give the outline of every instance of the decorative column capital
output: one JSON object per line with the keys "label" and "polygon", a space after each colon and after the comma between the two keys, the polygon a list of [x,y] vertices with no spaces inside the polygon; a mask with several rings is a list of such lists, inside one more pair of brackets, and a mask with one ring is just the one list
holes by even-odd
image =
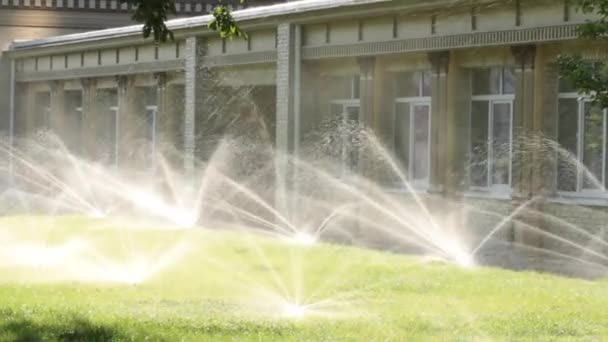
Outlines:
{"label": "decorative column capital", "polygon": [[153,74],[157,87],[160,89],[165,89],[168,80],[168,76],[166,72],[158,72]]}
{"label": "decorative column capital", "polygon": [[439,75],[443,75],[447,74],[449,67],[450,55],[450,51],[437,51],[433,52],[429,52],[427,56],[430,63],[431,63],[433,72]]}
{"label": "decorative column capital", "polygon": [[64,81],[62,80],[55,80],[50,82],[50,86],[51,92],[53,92],[55,93],[64,89]]}
{"label": "decorative column capital", "polygon": [[536,50],[536,45],[516,45],[511,47],[511,51],[515,59],[517,66],[523,70],[530,69],[534,69],[535,65]]}
{"label": "decorative column capital", "polygon": [[375,66],[375,57],[371,56],[369,57],[361,57],[357,58],[357,62],[360,68],[361,74],[366,76],[369,75],[373,74]]}
{"label": "decorative column capital", "polygon": [[89,86],[94,86],[96,83],[96,79],[92,78],[84,78],[80,80],[81,82],[82,87],[85,88],[85,89],[91,87]]}

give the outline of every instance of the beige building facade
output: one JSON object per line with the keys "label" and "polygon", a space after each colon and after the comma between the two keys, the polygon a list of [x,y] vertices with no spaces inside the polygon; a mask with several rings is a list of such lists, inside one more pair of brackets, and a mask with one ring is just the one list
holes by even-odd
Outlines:
{"label": "beige building facade", "polygon": [[[218,89],[248,89],[247,95],[264,111],[265,122],[277,150],[298,154],[306,148],[307,139],[329,120],[371,128],[396,159],[413,188],[404,190],[480,204],[506,215],[533,197],[536,211],[550,213],[552,218],[572,223],[599,237],[608,232],[605,209],[608,205],[608,118],[605,110],[595,108],[559,77],[558,55],[576,52],[590,59],[606,59],[606,44],[578,40],[577,27],[593,16],[581,14],[569,0],[530,0],[428,1],[406,0],[382,1],[356,0],[322,1],[311,0],[238,11],[235,15],[249,35],[249,40],[223,40],[206,27],[211,17],[205,16],[170,21],[176,40],[159,46],[141,38],[138,26],[16,43],[4,54],[11,70],[10,133],[17,137],[45,126],[65,136],[67,143],[87,156],[118,165],[135,157],[123,148],[144,137],[149,150],[167,144],[184,155],[180,162],[185,170],[194,168],[194,160],[204,154],[204,137]],[[544,247],[552,243],[534,234],[524,233],[513,224],[504,238]],[[360,168],[364,159],[346,142],[337,142],[345,145],[340,157],[345,168]],[[554,224],[541,216],[529,218],[537,228],[551,230]],[[387,187],[398,187],[386,179]]]}

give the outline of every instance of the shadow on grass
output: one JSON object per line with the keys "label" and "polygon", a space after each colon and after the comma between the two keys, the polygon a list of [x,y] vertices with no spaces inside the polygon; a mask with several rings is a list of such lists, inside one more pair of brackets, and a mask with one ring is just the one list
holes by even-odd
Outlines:
{"label": "shadow on grass", "polygon": [[76,319],[59,324],[40,324],[25,319],[21,319],[3,324],[0,324],[0,340],[4,341],[6,337],[9,341],[22,342],[54,341],[71,342],[76,342],[87,341],[98,342],[114,340],[119,336],[118,332],[114,329],[110,327],[95,325],[84,319]]}

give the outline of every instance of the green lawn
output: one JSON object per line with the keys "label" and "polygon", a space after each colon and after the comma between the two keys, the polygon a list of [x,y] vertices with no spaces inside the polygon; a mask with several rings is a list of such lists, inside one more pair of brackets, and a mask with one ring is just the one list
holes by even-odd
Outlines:
{"label": "green lawn", "polygon": [[[448,264],[334,245],[299,246],[246,233],[201,230],[172,230],[150,224],[76,218],[15,217],[0,219],[0,341],[104,341],[108,340],[191,341],[217,340],[222,341],[319,341],[506,340],[608,340],[608,281],[586,281],[541,274],[512,272],[494,269],[464,269]],[[48,246],[46,255],[40,252],[42,242]],[[133,265],[130,272],[124,272],[124,265]],[[52,248],[64,244],[64,251]]]}

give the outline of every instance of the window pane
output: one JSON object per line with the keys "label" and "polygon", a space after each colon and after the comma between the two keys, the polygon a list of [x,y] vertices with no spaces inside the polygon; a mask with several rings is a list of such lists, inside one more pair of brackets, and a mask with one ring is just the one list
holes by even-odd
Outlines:
{"label": "window pane", "polygon": [[98,106],[99,112],[96,121],[99,142],[98,146],[99,158],[104,162],[111,164],[115,163],[116,159],[116,137],[117,109],[118,101],[116,89],[108,89],[98,91]]}
{"label": "window pane", "polygon": [[515,92],[515,81],[514,72],[513,68],[507,67],[503,69],[503,94],[514,94]]}
{"label": "window pane", "polygon": [[488,186],[488,112],[489,103],[486,101],[475,101],[472,103],[471,124],[471,184],[474,186],[479,186],[484,187]]}
{"label": "window pane", "polygon": [[145,131],[146,145],[146,161],[147,165],[152,166],[155,158],[155,145],[157,118],[157,110],[154,106],[146,109],[145,116],[146,127]]}
{"label": "window pane", "polygon": [[337,104],[333,103],[330,105],[331,109],[330,109],[332,116],[333,116],[337,117],[342,115],[343,113],[343,105],[341,104]]}
{"label": "window pane", "polygon": [[564,77],[560,77],[559,82],[559,92],[562,93],[576,93],[577,91],[569,80]]}
{"label": "window pane", "polygon": [[473,95],[483,95],[500,94],[501,76],[502,68],[487,68],[485,69],[476,69],[472,71],[472,85]]}
{"label": "window pane", "polygon": [[510,151],[511,143],[511,103],[497,103],[493,105],[493,133],[494,137],[493,142],[493,160],[492,183],[496,185],[506,185],[510,184],[510,171],[511,155]]}
{"label": "window pane", "polygon": [[410,120],[410,107],[409,103],[396,103],[395,124],[395,134],[394,138],[396,156],[407,174],[409,169],[409,142]]}
{"label": "window pane", "polygon": [[[604,160],[606,164],[606,168],[608,168],[608,139],[605,139],[604,143],[605,149]],[[604,185],[604,190],[608,189],[608,170],[605,170]],[[606,117],[604,121],[604,126],[607,133],[608,131],[608,117]]]}
{"label": "window pane", "polygon": [[357,124],[359,121],[359,107],[357,106],[349,106],[351,107],[347,107],[346,110],[347,118],[351,124]]}
{"label": "window pane", "polygon": [[584,173],[584,182],[583,187],[586,189],[602,189],[603,179],[604,133],[604,119],[603,110],[591,105],[591,103],[585,103],[584,110],[584,149],[583,162],[586,169]]}
{"label": "window pane", "polygon": [[111,164],[114,164],[116,160],[116,133],[117,111],[114,109],[108,109],[102,113],[103,117],[99,121],[96,126],[99,127],[100,137],[99,151],[101,161]]}
{"label": "window pane", "polygon": [[82,91],[65,91],[65,115],[64,124],[65,126],[63,138],[68,148],[73,152],[81,151],[82,113]]}
{"label": "window pane", "polygon": [[360,78],[358,75],[352,77],[351,85],[351,89],[350,96],[352,99],[359,99],[360,97]]}
{"label": "window pane", "polygon": [[557,189],[561,191],[577,191],[577,177],[578,123],[578,101],[575,99],[559,99],[559,106],[558,129],[558,141],[559,145],[558,152],[558,160]]}
{"label": "window pane", "polygon": [[35,94],[35,105],[36,111],[35,116],[34,127],[36,130],[41,129],[49,129],[50,107],[50,92],[39,92]]}
{"label": "window pane", "polygon": [[428,105],[416,105],[414,108],[414,138],[413,159],[414,165],[413,178],[416,180],[428,179],[429,148],[429,113],[430,109]]}
{"label": "window pane", "polygon": [[395,75],[395,81],[396,97],[416,97],[420,96],[420,83],[421,73],[417,72],[400,72]]}
{"label": "window pane", "polygon": [[345,147],[346,153],[346,164],[353,170],[357,168],[359,159],[360,138],[359,131],[357,128],[359,123],[359,107],[347,107],[346,112],[348,123],[348,135]]}
{"label": "window pane", "polygon": [[432,79],[432,73],[429,71],[424,71],[422,74],[423,79],[422,86],[422,96],[427,97],[433,96],[432,95],[431,85]]}
{"label": "window pane", "polygon": [[144,87],[142,89],[144,105],[149,106],[156,105],[157,103],[157,89],[154,87]]}

